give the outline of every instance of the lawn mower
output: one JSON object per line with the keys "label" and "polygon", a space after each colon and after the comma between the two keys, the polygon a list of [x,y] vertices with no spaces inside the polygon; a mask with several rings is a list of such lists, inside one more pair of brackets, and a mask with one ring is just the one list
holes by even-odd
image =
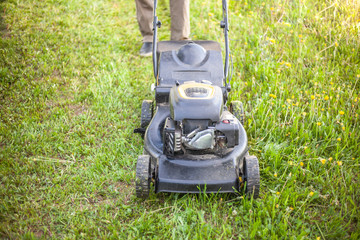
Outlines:
{"label": "lawn mower", "polygon": [[[156,14],[157,0],[154,3],[153,40],[153,72],[156,80],[153,86],[155,93],[155,100],[143,100],[141,108],[141,127],[133,131],[137,133],[141,133],[144,138],[144,146],[143,155],[138,156],[136,168],[136,195],[140,198],[148,198],[151,189],[157,193],[164,192],[187,193],[212,192],[220,193],[245,191],[247,196],[255,198],[259,196],[260,179],[258,158],[248,154],[247,137],[244,127],[244,110],[241,101],[232,101],[227,108],[228,95],[230,91],[229,60],[228,12],[227,1],[222,0],[222,6],[223,18],[219,25],[224,30],[225,46],[224,65],[220,43],[213,41],[157,41],[157,32],[161,24]],[[150,188],[152,183],[155,187]]]}

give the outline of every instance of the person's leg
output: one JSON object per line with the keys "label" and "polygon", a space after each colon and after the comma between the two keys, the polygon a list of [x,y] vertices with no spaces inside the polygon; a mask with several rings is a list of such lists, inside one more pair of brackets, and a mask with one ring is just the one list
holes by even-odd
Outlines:
{"label": "person's leg", "polygon": [[143,56],[151,56],[152,52],[153,30],[152,32],[153,12],[153,0],[135,0],[136,6],[137,22],[138,20],[139,28],[143,38],[143,42],[142,46],[140,50],[140,55]]}
{"label": "person's leg", "polygon": [[170,0],[170,4],[171,24],[171,40],[185,40],[189,39],[190,31],[190,21],[189,4],[189,0]]}
{"label": "person's leg", "polygon": [[152,24],[153,20],[153,0],[135,0],[136,4],[136,9],[137,19],[139,26],[140,31],[143,37],[143,42],[152,42],[153,38],[153,33],[152,28],[153,28]]}

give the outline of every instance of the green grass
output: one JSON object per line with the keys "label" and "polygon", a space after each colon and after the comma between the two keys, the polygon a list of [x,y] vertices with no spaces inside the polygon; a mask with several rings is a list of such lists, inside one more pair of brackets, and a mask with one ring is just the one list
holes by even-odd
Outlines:
{"label": "green grass", "polygon": [[[149,86],[153,83],[151,59],[138,57],[141,39],[136,20],[134,2],[102,0],[22,1],[2,0],[0,7],[0,237],[15,239],[81,238],[206,239],[356,239],[360,238],[359,208],[360,200],[360,143],[359,108],[360,92],[360,3],[356,1],[292,1],[278,0],[230,1],[231,47],[234,66],[231,99],[244,101],[246,110],[246,128],[252,153],[260,158],[261,176],[261,197],[257,200],[248,200],[240,196],[224,194],[153,194],[145,201],[136,198],[134,192],[135,167],[137,156],[142,153],[143,140],[132,132],[139,124],[141,100],[154,98]],[[220,1],[191,1],[191,38],[223,41],[219,23],[221,16]],[[163,26],[160,30],[160,40],[169,39],[169,17],[168,2],[160,1],[158,14]]]}

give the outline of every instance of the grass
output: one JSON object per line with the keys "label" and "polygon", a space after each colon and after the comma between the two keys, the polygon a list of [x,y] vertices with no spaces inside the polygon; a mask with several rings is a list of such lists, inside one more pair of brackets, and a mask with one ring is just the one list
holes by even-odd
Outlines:
{"label": "grass", "polygon": [[[224,194],[152,194],[147,201],[138,200],[134,194],[135,167],[137,156],[142,153],[143,140],[132,132],[139,124],[141,100],[154,98],[149,86],[153,83],[151,59],[138,57],[141,40],[136,21],[135,4],[120,1],[100,0],[25,1],[3,0],[0,4],[0,121],[0,237],[14,239],[80,238],[207,239],[358,239],[360,235],[359,211],[360,197],[359,183],[360,135],[359,107],[360,95],[360,5],[358,1],[292,1],[278,0],[230,1],[231,48],[234,66],[231,99],[244,101],[246,110],[246,128],[252,153],[260,158],[261,176],[261,197],[257,200],[248,200],[240,196]],[[219,27],[221,1],[191,1],[191,38],[224,41]],[[160,32],[160,40],[169,39],[169,14],[167,1],[161,1],[158,13],[163,25]]]}

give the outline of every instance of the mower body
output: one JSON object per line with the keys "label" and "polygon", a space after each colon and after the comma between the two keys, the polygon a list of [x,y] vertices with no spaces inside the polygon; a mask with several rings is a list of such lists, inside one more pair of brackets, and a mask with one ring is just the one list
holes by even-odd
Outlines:
{"label": "mower body", "polygon": [[249,155],[247,145],[247,137],[243,126],[244,120],[244,111],[241,101],[234,101],[230,103],[229,110],[226,106],[230,90],[231,74],[229,77],[229,58],[228,13],[227,0],[222,0],[223,20],[219,23],[224,32],[225,44],[225,51],[224,64],[220,44],[213,41],[169,41],[157,42],[157,30],[161,25],[156,14],[157,0],[154,0],[153,41],[153,68],[155,80],[155,100],[143,100],[141,114],[141,128],[135,129],[135,132],[141,133],[144,138],[144,153],[138,157],[136,169],[136,193],[138,197],[147,198],[151,189],[149,185],[154,184],[156,193],[161,192],[194,193],[205,192],[238,192],[244,185],[245,193],[250,197],[258,198],[260,185],[259,166],[257,158]]}
{"label": "mower body", "polygon": [[154,170],[155,192],[169,192],[196,193],[200,191],[215,192],[233,192],[238,190],[240,185],[239,178],[242,161],[247,152],[247,138],[246,133],[242,125],[236,117],[230,113],[225,105],[226,89],[223,82],[224,76],[220,44],[212,41],[167,41],[158,43],[158,59],[159,70],[157,82],[155,89],[155,110],[151,121],[147,127],[144,139],[145,143],[144,147],[151,160],[151,165]]}

